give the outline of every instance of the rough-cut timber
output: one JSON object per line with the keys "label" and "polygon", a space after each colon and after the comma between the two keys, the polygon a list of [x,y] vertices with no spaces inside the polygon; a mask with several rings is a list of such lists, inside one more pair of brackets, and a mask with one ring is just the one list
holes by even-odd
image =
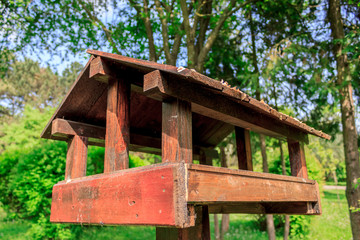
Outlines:
{"label": "rough-cut timber", "polygon": [[160,71],[155,71],[144,76],[144,93],[149,97],[162,101],[167,101],[168,99],[177,98],[192,103],[191,106],[192,111],[202,115],[228,123],[235,126],[250,129],[253,131],[276,137],[289,137],[301,141],[307,142],[307,134],[287,125],[284,124],[266,115],[239,104],[222,95],[217,95],[210,91],[206,88],[186,80],[180,81],[160,73]]}
{"label": "rough-cut timber", "polygon": [[164,102],[162,109],[163,110],[162,117],[162,162],[179,162],[192,163],[192,122],[191,105],[187,102],[175,99],[168,102]]}
{"label": "rough-cut timber", "polygon": [[184,68],[178,68],[174,66],[166,65],[148,61],[136,59],[114,54],[93,50],[86,51],[94,56],[100,56],[107,59],[112,60],[117,63],[129,67],[127,68],[136,69],[144,73],[148,73],[157,70],[167,73],[180,79],[185,79],[206,86],[207,88],[215,90],[217,93],[233,99],[238,103],[251,108],[257,111],[273,117],[284,124],[290,125],[308,133],[328,139],[330,139],[330,136],[312,128],[291,117],[276,111],[268,105],[255,99],[240,91],[227,85],[196,72],[196,71]]}
{"label": "rough-cut timber", "polygon": [[77,135],[74,135],[68,142],[68,147],[66,161],[65,180],[68,180],[86,176],[87,154],[88,142],[88,138],[86,137],[81,136]]}
{"label": "rough-cut timber", "polygon": [[[88,138],[88,145],[94,145],[104,147],[105,145],[105,140],[106,128],[88,124],[78,122],[70,121],[63,119],[55,119],[52,124],[52,129],[51,133],[52,137],[58,140],[68,141],[70,139],[75,135],[83,136]],[[156,136],[141,134],[141,130],[133,128],[130,128],[130,144],[129,151],[146,152],[161,155],[161,139]],[[200,159],[200,155],[205,155],[206,158],[218,158],[218,152],[213,149],[205,148],[195,145],[193,148],[193,159]]]}
{"label": "rough-cut timber", "polygon": [[127,80],[119,79],[109,78],[108,97],[107,102],[106,125],[105,148],[104,173],[128,168],[129,164],[130,129],[130,84]]}
{"label": "rough-cut timber", "polygon": [[288,146],[289,156],[291,171],[292,176],[294,176],[304,178],[308,178],[304,149],[303,145],[297,141],[295,141],[288,139]]}
{"label": "rough-cut timber", "polygon": [[250,134],[248,130],[242,128],[236,127],[235,126],[236,145],[238,160],[238,165],[239,169],[252,171],[253,170],[252,157],[251,149]]}
{"label": "rough-cut timber", "polygon": [[149,166],[84,177],[61,182],[54,186],[51,215],[51,222],[62,222],[96,224],[115,224],[134,225],[141,224],[159,226],[187,227],[195,225],[195,215],[196,209],[192,206],[209,205],[209,213],[261,213],[294,214],[320,214],[318,194],[318,187],[315,181],[295,177],[221,168],[203,165],[176,163],[163,163]]}
{"label": "rough-cut timber", "polygon": [[185,176],[178,176],[179,172],[184,172],[184,166],[164,164],[138,168],[119,171],[107,174],[102,174],[60,182],[54,186],[53,193],[51,215],[50,220],[53,222],[63,222],[87,224],[113,224],[136,225],[140,224],[145,225],[157,225],[161,226],[188,227],[194,225],[194,215],[188,212],[185,200],[185,183],[182,181],[180,186],[177,180],[181,178],[185,179]]}
{"label": "rough-cut timber", "polygon": [[[203,224],[209,222],[209,217],[208,212],[203,211],[204,207],[200,206],[196,206],[195,209],[196,215],[196,219],[195,226],[183,229],[179,228],[172,228],[156,227],[156,239],[159,240],[210,240],[210,229],[208,224]],[[205,209],[207,209],[207,206],[205,206]]]}

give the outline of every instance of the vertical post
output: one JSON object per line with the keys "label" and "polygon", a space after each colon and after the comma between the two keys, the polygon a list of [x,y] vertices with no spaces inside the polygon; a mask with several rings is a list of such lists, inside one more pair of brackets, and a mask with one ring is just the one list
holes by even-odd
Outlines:
{"label": "vertical post", "polygon": [[[191,103],[177,99],[167,102],[163,102],[162,109],[162,162],[177,162],[192,163],[193,152],[192,139],[192,120]],[[187,240],[210,239],[209,222],[208,211],[207,207],[197,206],[195,209],[196,219],[194,227],[180,229],[182,228],[170,228],[156,227],[156,240]]]}
{"label": "vertical post", "polygon": [[205,152],[201,150],[200,153],[200,158],[199,160],[200,164],[205,165],[210,165],[211,167],[212,163],[212,159],[209,155],[208,157]]}
{"label": "vertical post", "polygon": [[170,102],[163,102],[162,107],[162,162],[179,162],[192,163],[192,119],[191,104],[185,101],[176,99]]}
{"label": "vertical post", "polygon": [[68,148],[67,152],[66,163],[65,180],[69,180],[72,179],[86,176],[87,155],[88,139],[87,137],[83,137],[78,135],[74,135],[68,142]]}
{"label": "vertical post", "polygon": [[250,133],[249,130],[243,129],[245,128],[235,127],[236,143],[237,149],[238,163],[239,169],[248,170],[253,171],[252,157],[251,150]]}
{"label": "vertical post", "polygon": [[204,211],[204,209],[207,209],[207,206],[203,207],[204,206],[196,206],[195,209],[196,215],[195,226],[183,229],[179,228],[168,228],[156,227],[156,240],[210,240],[210,233],[209,224],[209,216],[208,211]]}
{"label": "vertical post", "polygon": [[[290,163],[291,171],[291,175],[294,176],[308,179],[308,175],[305,157],[304,147],[303,143],[289,139],[288,140],[288,147]],[[307,206],[307,211],[310,213],[320,213],[321,211],[321,204],[320,199],[319,197],[318,202],[314,203],[308,203]]]}
{"label": "vertical post", "polygon": [[116,79],[110,77],[108,83],[107,109],[106,114],[106,125],[105,148],[104,172],[110,172],[128,168],[129,164],[129,155],[130,133],[130,84],[127,80],[121,79]]}
{"label": "vertical post", "polygon": [[297,177],[308,178],[304,149],[304,147],[302,143],[288,139],[288,147],[289,155],[291,170],[291,175]]}

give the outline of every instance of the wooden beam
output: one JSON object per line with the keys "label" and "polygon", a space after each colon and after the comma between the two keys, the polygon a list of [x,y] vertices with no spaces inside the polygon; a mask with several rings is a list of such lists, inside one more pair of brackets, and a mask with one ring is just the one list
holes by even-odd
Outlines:
{"label": "wooden beam", "polygon": [[215,167],[193,164],[188,167],[189,178],[188,181],[188,202],[195,204],[206,204],[228,202],[305,202],[317,202],[318,198],[316,182],[315,181],[287,176],[264,173],[260,173],[248,171]]}
{"label": "wooden beam", "polygon": [[244,129],[239,127],[235,127],[236,145],[237,149],[238,163],[239,169],[253,171],[252,157],[251,148],[250,134],[249,130]]}
{"label": "wooden beam", "polygon": [[104,172],[110,172],[128,168],[129,164],[130,127],[130,83],[124,79],[119,79],[109,78],[108,93],[107,101],[106,122],[105,151],[104,168]]}
{"label": "wooden beam", "polygon": [[55,222],[63,222],[83,224],[99,224],[148,225],[184,228],[183,234],[192,226],[198,226],[195,221],[195,214],[198,221],[203,216],[195,206],[200,206],[200,210],[203,211],[202,205],[208,205],[210,213],[271,213],[294,214],[320,214],[320,209],[316,207],[319,197],[318,186],[315,181],[293,177],[239,170],[221,168],[195,164],[173,163],[162,163],[139,168],[127,169],[109,174],[101,174],[83,177],[60,182],[54,186],[53,193],[51,214],[50,221]]}
{"label": "wooden beam", "polygon": [[186,174],[184,165],[164,164],[158,164],[149,166],[130,169],[114,172],[110,174],[99,174],[69,181],[62,181],[55,185],[53,189],[52,202],[50,222],[62,222],[82,224],[92,224],[105,225],[109,224],[120,225],[141,225],[170,226],[182,228],[194,226],[195,222],[194,212],[189,212],[185,199],[185,184]]}
{"label": "wooden beam", "polygon": [[304,149],[304,145],[297,141],[292,140],[288,138],[288,147],[289,155],[291,170],[291,175],[297,177],[308,178]]}
{"label": "wooden beam", "polygon": [[179,162],[192,163],[193,148],[192,143],[192,121],[191,106],[188,102],[176,99],[169,102],[163,102],[162,109],[162,162]]}
{"label": "wooden beam", "polygon": [[80,136],[78,135],[74,135],[68,142],[68,147],[66,161],[65,180],[69,180],[77,178],[86,176],[87,155],[88,141],[87,137]]}
{"label": "wooden beam", "polygon": [[144,75],[144,92],[147,96],[161,101],[174,98],[178,98],[191,103],[191,108],[193,112],[231,124],[240,127],[244,128],[270,136],[281,138],[287,137],[304,142],[308,142],[307,134],[296,128],[284,124],[265,114],[262,114],[252,109],[242,105],[220,94],[216,94],[216,91],[211,91],[203,86],[186,81],[176,81],[157,70]]}
{"label": "wooden beam", "polygon": [[110,76],[111,72],[108,67],[103,58],[99,57],[97,57],[91,61],[90,66],[89,78],[93,78],[99,81],[106,83],[108,83]]}
{"label": "wooden beam", "polygon": [[207,223],[209,222],[209,215],[207,211],[207,206],[195,206],[196,217],[195,226],[183,229],[179,228],[170,228],[156,227],[156,240],[210,240],[210,227]]}
{"label": "wooden beam", "polygon": [[[88,145],[93,145],[103,147],[105,146],[105,140],[106,128],[98,126],[57,118],[58,119],[53,120],[51,134],[52,138],[58,140],[67,141],[75,135],[83,136],[88,138]],[[148,132],[141,129],[130,128],[130,146],[128,150],[138,152],[143,152],[161,155],[161,139],[155,136],[144,135],[140,133]],[[204,153],[206,157],[214,158],[218,158],[218,152],[213,149],[205,148],[195,145],[193,149],[193,158],[198,160],[200,156],[200,152]]]}

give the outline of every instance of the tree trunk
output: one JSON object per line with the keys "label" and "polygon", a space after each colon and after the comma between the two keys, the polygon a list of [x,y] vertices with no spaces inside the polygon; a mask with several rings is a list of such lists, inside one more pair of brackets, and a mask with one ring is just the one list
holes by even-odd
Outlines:
{"label": "tree trunk", "polygon": [[225,235],[229,228],[229,214],[222,214],[221,229],[220,236],[220,240],[224,240]]}
{"label": "tree trunk", "polygon": [[[343,131],[343,136],[345,159],[347,179],[346,194],[349,207],[353,239],[360,239],[360,211],[353,211],[351,210],[360,208],[359,199],[360,201],[360,187],[355,188],[355,185],[360,177],[360,167],[357,134],[355,123],[355,114],[354,103],[352,95],[353,92],[349,72],[349,65],[346,54],[342,53],[343,47],[341,42],[335,42],[333,48],[333,53],[336,59],[337,69],[337,86],[339,87],[340,99],[340,103]],[[339,0],[329,0],[328,18],[330,22],[331,31],[333,40],[341,40],[345,38],[344,29],[343,25]]]}
{"label": "tree trunk", "polygon": [[[289,215],[285,215],[284,233],[283,238],[284,236],[284,240],[288,240],[290,224]],[[280,156],[281,157],[282,173],[284,175],[286,175],[286,168],[284,156],[282,145],[281,139],[280,141],[279,139]]]}
{"label": "tree trunk", "polygon": [[[252,18],[252,14],[251,7],[250,8],[249,14],[250,26],[251,35],[252,47],[252,59],[253,65],[255,70],[254,73],[257,74],[257,80],[256,85],[255,96],[257,100],[261,100],[260,87],[259,71],[257,58],[255,32],[255,28],[254,23]],[[267,160],[265,139],[264,135],[261,134],[259,135],[260,139],[260,145],[263,163],[263,172],[269,172]],[[275,240],[275,229],[272,215],[266,215],[267,228],[268,236],[270,240]]]}
{"label": "tree trunk", "polygon": [[[266,148],[265,136],[261,134],[259,134],[260,140],[260,145],[263,162],[263,172],[264,172],[268,173],[269,171],[267,159]],[[267,228],[268,236],[269,240],[276,240],[275,229],[273,217],[273,215],[269,214],[267,214],[266,217]]]}
{"label": "tree trunk", "polygon": [[[229,222],[230,222],[229,218],[229,214],[222,214],[221,228],[220,231],[220,240],[223,240],[225,235],[229,228]],[[222,145],[220,148],[221,166],[226,168],[228,167],[227,162],[227,160],[224,147]]]}
{"label": "tree trunk", "polygon": [[220,239],[220,231],[219,224],[218,215],[216,214],[214,214],[214,225],[215,239],[218,240]]}

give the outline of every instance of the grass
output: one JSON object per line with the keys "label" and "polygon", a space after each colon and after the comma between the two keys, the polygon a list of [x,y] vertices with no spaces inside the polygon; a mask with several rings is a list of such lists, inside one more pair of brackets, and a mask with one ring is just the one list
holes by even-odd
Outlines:
{"label": "grass", "polygon": [[6,214],[2,208],[0,206],[0,239],[7,240],[7,239],[16,240],[21,240],[26,238],[26,233],[29,227],[29,223],[22,221],[5,221]]}
{"label": "grass", "polygon": [[[338,240],[345,239],[343,240],[351,239],[351,232],[346,200],[344,190],[324,190],[322,198],[322,204],[323,214],[320,216],[308,216],[311,220],[309,234],[305,236],[305,239],[313,240],[320,239],[325,239],[330,240],[334,239]],[[83,232],[80,237],[80,240],[105,239],[130,239],[134,240],[141,239],[155,239],[155,227],[123,226],[91,227],[83,226]],[[234,214],[230,216],[230,226],[229,230],[224,238],[230,240],[236,239],[259,240],[268,240],[266,231],[260,231],[254,215],[246,215]],[[23,221],[9,222],[4,220],[5,216],[4,212],[0,207],[0,239],[8,240],[26,239],[26,232],[30,224]],[[211,221],[212,239],[214,239],[213,215],[210,216]],[[277,239],[282,239],[282,232],[277,230]]]}

